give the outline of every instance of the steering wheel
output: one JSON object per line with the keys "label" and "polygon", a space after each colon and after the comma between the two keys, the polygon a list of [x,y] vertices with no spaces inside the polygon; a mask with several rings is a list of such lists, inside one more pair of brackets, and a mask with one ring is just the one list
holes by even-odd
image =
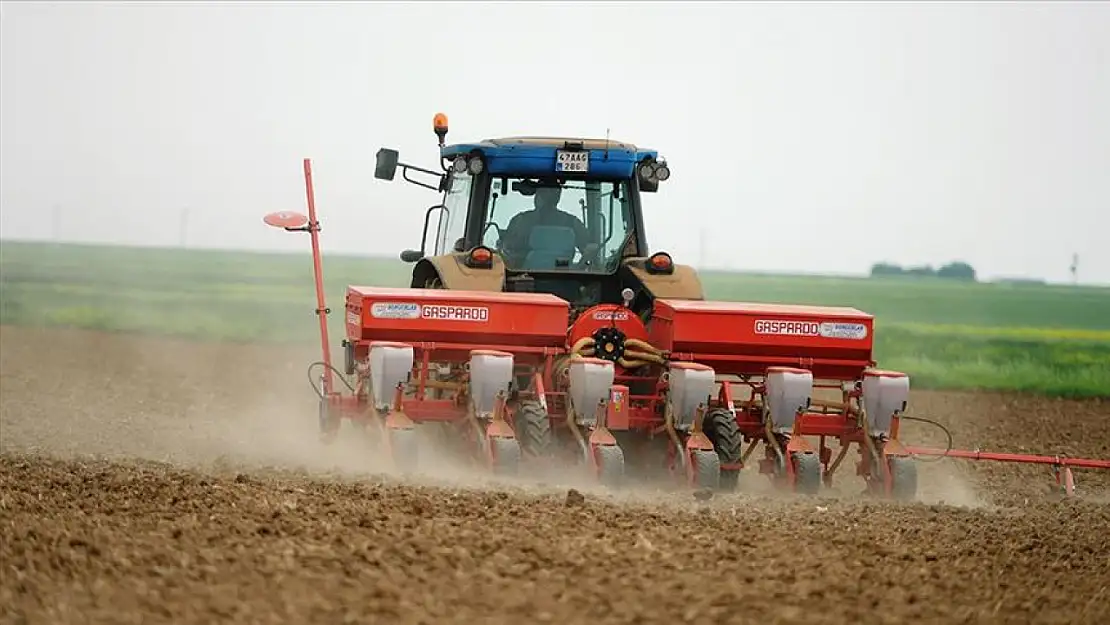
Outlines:
{"label": "steering wheel", "polygon": [[505,232],[496,222],[490,221],[485,224],[480,235],[480,241],[484,241],[486,237],[487,232],[491,226],[497,231],[497,242],[495,247],[500,248],[501,242],[504,238]]}
{"label": "steering wheel", "polygon": [[[590,243],[585,250],[576,250],[576,255],[578,256],[578,260],[572,263],[575,268],[584,269],[588,268],[591,263],[597,263],[600,259],[600,254],[602,247],[594,243]],[[596,249],[590,250],[593,245]]]}
{"label": "steering wheel", "polygon": [[497,234],[497,240],[493,248],[511,265],[515,265],[518,261],[512,260],[517,257],[523,258],[523,254],[504,248],[503,243],[506,239],[507,230],[502,228],[497,222],[489,221],[484,226],[481,232],[481,240],[484,242],[488,231],[491,227],[495,229]]}

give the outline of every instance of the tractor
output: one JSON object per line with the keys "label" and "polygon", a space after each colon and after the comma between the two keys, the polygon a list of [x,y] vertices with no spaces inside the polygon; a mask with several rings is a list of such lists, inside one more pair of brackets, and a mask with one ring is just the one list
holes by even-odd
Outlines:
{"label": "tractor", "polygon": [[[620,477],[624,471],[625,451],[657,436],[641,434],[658,419],[638,412],[637,397],[656,394],[658,381],[648,370],[665,364],[660,352],[649,344],[644,325],[656,298],[697,301],[705,299],[694,268],[674,263],[668,252],[648,253],[641,199],[643,193],[654,193],[670,176],[670,168],[656,151],[609,139],[517,137],[446,146],[446,116],[436,115],[433,126],[440,142],[440,172],[401,163],[397,152],[383,147],[377,154],[375,178],[392,181],[399,167],[405,180],[443,192],[442,202],[427,208],[420,250],[403,250],[401,260],[414,264],[410,288],[475,293],[545,294],[556,298],[505,301],[554,302],[552,333],[557,330],[570,349],[552,360],[551,366],[565,382],[535,376],[535,363],[516,368],[506,391],[513,423],[513,437],[496,437],[486,444],[495,456],[515,465],[519,458],[547,461],[560,450],[594,457],[599,473]],[[691,452],[697,482],[717,484],[722,465],[727,483],[739,467],[741,438],[736,421],[729,411],[710,411],[702,422],[704,439]],[[426,308],[423,314],[488,323],[486,307]],[[464,362],[449,360],[427,374],[430,381],[442,386],[465,377]],[[606,403],[620,411],[629,393],[633,402],[622,415],[610,415],[608,427],[598,421],[597,404]],[[679,432],[689,432],[692,403],[666,441],[682,445]],[[571,374],[591,385],[581,397],[567,396]],[[526,325],[532,317],[525,308],[506,319],[514,325]],[[501,345],[502,351],[526,362],[518,346]],[[430,254],[425,247],[434,216],[438,218]],[[436,176],[434,184],[413,179],[411,172]],[[365,357],[351,341],[351,362]],[[560,387],[552,393],[536,393],[546,385]],[[621,441],[622,445],[596,445],[597,440]],[[578,417],[568,420],[565,415],[577,405]],[[594,436],[594,451],[589,451],[588,436]]]}
{"label": "tractor", "polygon": [[[959,455],[957,451],[907,448],[898,437],[909,399],[909,376],[878,368],[873,358],[874,316],[853,308],[708,301],[696,271],[647,244],[643,200],[671,179],[670,165],[656,151],[618,140],[527,136],[446,145],[447,119],[441,112],[432,120],[441,156],[438,170],[402,163],[395,149],[377,151],[374,175],[379,180],[403,179],[441,194],[441,200],[426,210],[421,245],[399,255],[413,266],[409,288],[349,285],[346,291],[342,372],[331,365],[310,160],[303,161],[309,214],[282,212],[266,215],[267,225],[311,234],[323,355],[318,391],[320,434],[325,443],[333,440],[346,420],[371,433],[377,447],[402,472],[419,472],[423,449],[415,435],[417,426],[435,426],[470,459],[494,474],[519,475],[537,467],[575,473],[612,487],[631,479],[663,476],[689,488],[734,491],[741,469],[753,462],[778,487],[810,495],[827,486],[853,444],[860,453],[855,472],[875,495],[912,500],[917,490],[915,455]],[[1106,467],[1063,462],[1058,480],[1071,490],[1071,466]],[[337,376],[350,393],[336,391]]]}

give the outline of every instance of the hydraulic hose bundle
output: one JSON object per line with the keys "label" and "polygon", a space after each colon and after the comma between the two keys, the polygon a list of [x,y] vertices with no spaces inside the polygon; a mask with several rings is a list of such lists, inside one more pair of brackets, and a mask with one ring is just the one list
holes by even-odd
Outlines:
{"label": "hydraulic hose bundle", "polygon": [[[667,361],[664,351],[658,349],[646,342],[638,339],[629,338],[625,340],[624,354],[615,362],[628,370],[651,364],[665,365]],[[571,350],[571,356],[592,357],[596,356],[595,347],[596,340],[592,337],[583,337],[576,342]]]}

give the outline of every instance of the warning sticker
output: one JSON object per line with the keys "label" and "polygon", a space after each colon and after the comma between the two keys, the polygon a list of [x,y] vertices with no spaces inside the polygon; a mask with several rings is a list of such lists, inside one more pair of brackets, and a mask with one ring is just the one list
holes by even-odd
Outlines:
{"label": "warning sticker", "polygon": [[435,305],[427,304],[422,307],[422,318],[427,319],[442,320],[463,321],[486,322],[489,318],[489,309],[485,307],[481,307],[450,305]]}
{"label": "warning sticker", "polygon": [[619,412],[622,410],[624,399],[624,391],[615,389],[611,391],[610,403],[613,407],[614,412]]}
{"label": "warning sticker", "polygon": [[376,318],[387,319],[416,319],[421,317],[421,307],[418,303],[396,302],[374,302],[371,307],[371,315]]}

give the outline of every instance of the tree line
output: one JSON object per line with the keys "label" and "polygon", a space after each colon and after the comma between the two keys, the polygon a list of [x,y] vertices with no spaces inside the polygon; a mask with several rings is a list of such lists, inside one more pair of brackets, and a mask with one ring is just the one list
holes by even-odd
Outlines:
{"label": "tree line", "polygon": [[930,265],[906,267],[891,263],[882,262],[874,264],[871,268],[871,277],[890,277],[894,276],[913,277],[933,277],[976,282],[976,270],[966,262],[955,261],[935,269]]}

